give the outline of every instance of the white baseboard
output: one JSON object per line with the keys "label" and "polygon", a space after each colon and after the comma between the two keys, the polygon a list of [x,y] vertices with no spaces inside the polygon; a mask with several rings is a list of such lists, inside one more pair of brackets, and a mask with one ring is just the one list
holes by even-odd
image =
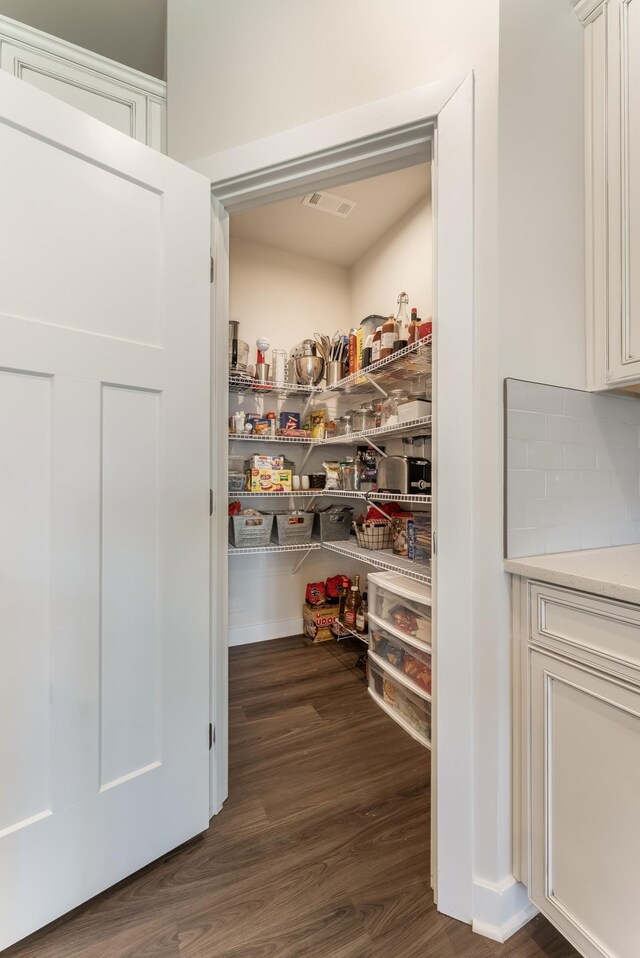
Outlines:
{"label": "white baseboard", "polygon": [[294,635],[299,635],[303,633],[303,622],[302,615],[296,617],[237,628],[229,629],[228,640],[229,647],[238,646],[276,639]]}
{"label": "white baseboard", "polygon": [[474,877],[473,914],[472,928],[474,932],[501,943],[505,942],[517,931],[531,920],[538,913],[538,909],[529,900],[526,887],[511,876],[499,883],[493,883]]}

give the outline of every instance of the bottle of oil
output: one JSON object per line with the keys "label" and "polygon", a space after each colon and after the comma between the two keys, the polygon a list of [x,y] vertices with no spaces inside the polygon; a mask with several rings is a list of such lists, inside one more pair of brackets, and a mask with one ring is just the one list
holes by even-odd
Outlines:
{"label": "bottle of oil", "polygon": [[356,573],[354,581],[348,593],[345,604],[344,613],[344,623],[346,627],[354,631],[356,630],[356,619],[358,611],[362,603],[362,598],[359,587],[360,581],[360,576]]}
{"label": "bottle of oil", "polygon": [[356,614],[356,630],[359,634],[365,636],[368,632],[368,609],[367,594],[365,591],[362,596],[362,602]]}

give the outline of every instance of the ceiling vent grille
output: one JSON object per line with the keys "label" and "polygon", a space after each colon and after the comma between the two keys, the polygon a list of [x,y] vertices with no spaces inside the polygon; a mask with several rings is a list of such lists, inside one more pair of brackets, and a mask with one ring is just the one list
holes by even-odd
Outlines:
{"label": "ceiling vent grille", "polygon": [[303,205],[320,210],[324,212],[344,218],[348,216],[356,206],[355,202],[346,199],[330,193],[320,191],[307,194],[302,201]]}

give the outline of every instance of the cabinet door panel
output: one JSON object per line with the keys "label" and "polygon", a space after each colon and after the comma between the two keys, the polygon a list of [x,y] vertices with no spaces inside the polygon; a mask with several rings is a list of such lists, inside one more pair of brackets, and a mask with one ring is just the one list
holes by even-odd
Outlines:
{"label": "cabinet door panel", "polygon": [[532,900],[588,958],[635,958],[640,940],[640,911],[637,907],[640,830],[638,826],[637,797],[640,790],[640,691],[533,649],[530,653],[531,749],[531,836],[530,891]]}
{"label": "cabinet door panel", "polygon": [[640,378],[640,280],[637,267],[640,254],[640,62],[636,53],[640,46],[640,0],[610,0],[607,9],[607,118],[608,272],[608,349],[607,380],[611,383]]}

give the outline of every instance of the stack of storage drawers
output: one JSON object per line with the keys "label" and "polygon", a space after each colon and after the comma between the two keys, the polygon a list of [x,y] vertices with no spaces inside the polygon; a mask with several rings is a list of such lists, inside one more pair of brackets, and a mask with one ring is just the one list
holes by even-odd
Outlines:
{"label": "stack of storage drawers", "polygon": [[401,575],[393,573],[377,573],[368,575],[369,609],[369,691],[374,701],[402,727],[425,747],[430,747],[431,733],[431,596],[428,588]]}

